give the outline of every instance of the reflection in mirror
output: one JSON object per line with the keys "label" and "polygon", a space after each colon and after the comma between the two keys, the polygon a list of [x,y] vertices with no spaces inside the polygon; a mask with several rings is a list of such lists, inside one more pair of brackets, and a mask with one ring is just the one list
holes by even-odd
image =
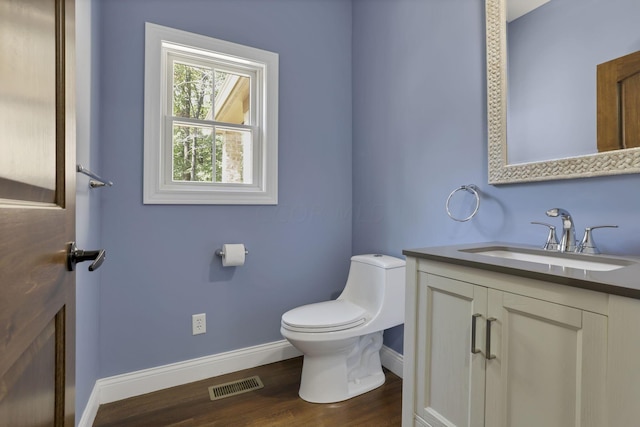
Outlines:
{"label": "reflection in mirror", "polygon": [[519,163],[548,160],[596,153],[596,65],[639,49],[637,14],[623,13],[625,0],[605,0],[585,2],[581,0],[550,0],[541,5],[539,0],[507,0],[507,15],[511,15],[511,9],[520,9],[521,5],[531,3],[535,10],[521,10],[520,16],[507,23],[508,90],[507,135],[509,143],[508,163]]}
{"label": "reflection in mirror", "polygon": [[[491,0],[486,0],[487,36],[487,85],[489,140],[489,183],[502,183],[640,172],[640,152],[636,149],[618,150],[614,152],[598,153],[596,138],[596,73],[597,65],[640,49],[640,37],[637,31],[640,12],[640,0]],[[511,5],[512,1],[523,3],[534,1],[533,6],[516,13],[517,4]]]}
{"label": "reflection in mirror", "polygon": [[629,148],[640,147],[640,51],[597,65],[597,148],[599,152]]}

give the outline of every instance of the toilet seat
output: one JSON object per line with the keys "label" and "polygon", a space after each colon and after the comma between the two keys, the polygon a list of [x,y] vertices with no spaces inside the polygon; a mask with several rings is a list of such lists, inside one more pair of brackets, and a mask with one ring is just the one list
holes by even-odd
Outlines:
{"label": "toilet seat", "polygon": [[306,305],[295,308],[282,315],[282,325],[285,329],[298,332],[308,332],[313,333],[339,331],[356,327],[366,323],[366,312],[362,307],[345,300],[334,300]]}

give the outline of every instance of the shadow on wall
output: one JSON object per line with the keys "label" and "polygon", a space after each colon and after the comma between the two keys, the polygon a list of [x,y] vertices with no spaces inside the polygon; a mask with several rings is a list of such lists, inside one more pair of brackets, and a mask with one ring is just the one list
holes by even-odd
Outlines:
{"label": "shadow on wall", "polygon": [[213,254],[210,264],[209,271],[209,282],[213,283],[220,282],[227,282],[232,280],[235,274],[237,267],[223,267],[222,265],[221,258],[217,255]]}

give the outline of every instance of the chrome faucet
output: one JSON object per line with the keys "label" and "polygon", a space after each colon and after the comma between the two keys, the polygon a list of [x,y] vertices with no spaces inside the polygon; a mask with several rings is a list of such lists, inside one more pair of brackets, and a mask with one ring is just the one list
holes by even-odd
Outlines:
{"label": "chrome faucet", "polygon": [[574,225],[571,216],[568,211],[561,208],[553,208],[546,211],[546,215],[550,217],[561,217],[563,227],[563,231],[558,250],[561,252],[575,252],[577,247],[576,244],[576,238]]}

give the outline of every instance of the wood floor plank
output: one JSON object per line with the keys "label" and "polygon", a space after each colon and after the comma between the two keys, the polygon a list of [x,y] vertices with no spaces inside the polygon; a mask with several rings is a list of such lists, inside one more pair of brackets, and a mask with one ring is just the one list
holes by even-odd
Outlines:
{"label": "wood floor plank", "polygon": [[[364,426],[381,427],[401,425],[401,399],[402,379],[385,369],[386,382],[383,386],[355,398],[332,404],[314,404],[306,402],[298,397],[298,391],[303,357],[283,361],[163,390],[100,406],[93,427],[201,427],[257,426],[264,427],[314,426],[321,427],[351,427]],[[259,375],[265,388],[214,401],[209,398],[208,387],[248,377]]]}

